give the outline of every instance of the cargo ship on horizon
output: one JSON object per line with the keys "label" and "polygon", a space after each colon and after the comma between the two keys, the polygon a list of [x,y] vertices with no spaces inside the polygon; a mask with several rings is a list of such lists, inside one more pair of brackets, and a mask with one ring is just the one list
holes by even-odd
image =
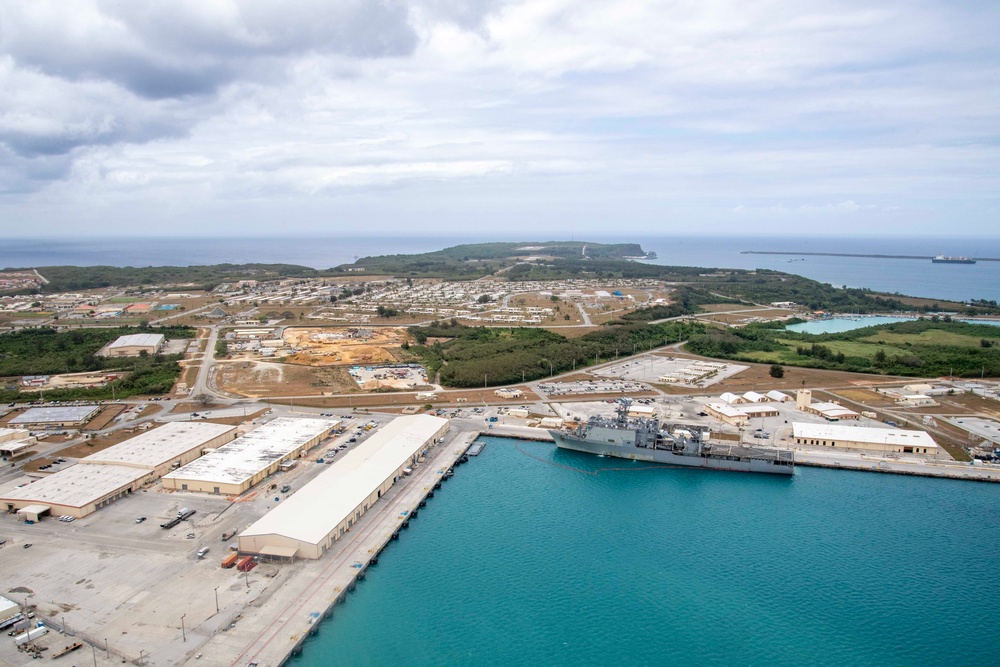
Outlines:
{"label": "cargo ship on horizon", "polygon": [[950,256],[938,255],[932,258],[932,263],[962,264],[976,264],[976,260],[968,257],[960,256]]}
{"label": "cargo ship on horizon", "polygon": [[604,456],[680,466],[746,472],[756,472],[789,475],[794,474],[794,451],[738,445],[708,444],[700,431],[684,428],[676,428],[669,433],[661,430],[659,419],[631,418],[628,415],[633,399],[621,398],[618,402],[615,418],[595,416],[571,431],[549,430],[556,444],[560,448]]}

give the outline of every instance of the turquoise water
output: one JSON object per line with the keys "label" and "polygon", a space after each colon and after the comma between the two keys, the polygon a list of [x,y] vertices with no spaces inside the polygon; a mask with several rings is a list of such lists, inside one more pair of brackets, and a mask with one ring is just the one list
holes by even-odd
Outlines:
{"label": "turquoise water", "polygon": [[996,665],[1000,642],[993,626],[1000,610],[1000,583],[994,564],[1000,540],[1000,488],[983,484],[802,468],[794,478],[662,468],[557,450],[548,444],[489,438],[483,454],[462,466],[353,592],[291,663],[297,667],[328,665],[665,665]]}
{"label": "turquoise water", "polygon": [[[801,333],[815,334],[838,333],[866,327],[908,321],[914,318],[906,318],[883,316],[866,316],[855,318],[830,318],[791,325],[786,327],[786,330]],[[1000,321],[990,320],[958,320],[973,323],[1000,326]]]}

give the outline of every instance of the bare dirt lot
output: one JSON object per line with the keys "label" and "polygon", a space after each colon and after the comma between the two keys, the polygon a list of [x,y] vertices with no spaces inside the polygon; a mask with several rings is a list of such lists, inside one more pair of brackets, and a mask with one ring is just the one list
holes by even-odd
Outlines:
{"label": "bare dirt lot", "polygon": [[82,430],[93,431],[100,430],[106,427],[119,415],[125,410],[126,405],[111,405],[103,408]]}
{"label": "bare dirt lot", "polygon": [[268,362],[250,361],[221,362],[218,366],[217,382],[224,391],[239,395],[256,398],[283,396],[301,396],[359,392],[359,388],[347,372],[347,366],[308,366]]}
{"label": "bare dirt lot", "polygon": [[283,336],[284,342],[299,351],[285,358],[286,363],[314,366],[392,363],[397,361],[397,352],[403,342],[410,339],[405,327],[380,327],[376,328],[356,327],[296,327],[286,329]]}

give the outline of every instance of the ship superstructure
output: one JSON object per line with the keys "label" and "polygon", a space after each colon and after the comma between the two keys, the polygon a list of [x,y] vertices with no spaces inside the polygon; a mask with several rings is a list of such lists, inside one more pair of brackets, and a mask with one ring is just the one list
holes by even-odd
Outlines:
{"label": "ship superstructure", "polygon": [[629,418],[629,411],[633,399],[623,398],[617,400],[615,417],[595,416],[571,431],[549,431],[559,448],[606,456],[674,465],[736,471],[794,474],[794,452],[786,449],[756,447],[739,444],[709,444],[705,433],[695,428],[681,426],[663,430],[657,418]]}

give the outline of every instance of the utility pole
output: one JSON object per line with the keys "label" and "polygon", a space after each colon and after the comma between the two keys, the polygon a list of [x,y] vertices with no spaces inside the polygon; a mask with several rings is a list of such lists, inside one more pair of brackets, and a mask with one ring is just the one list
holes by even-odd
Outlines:
{"label": "utility pole", "polygon": [[218,592],[218,586],[216,586],[214,590],[215,591],[215,595],[216,613],[219,613],[220,609],[219,607]]}
{"label": "utility pole", "polygon": [[186,642],[186,635],[184,621],[186,614],[185,612],[180,618],[181,622],[182,636],[183,641]]}

